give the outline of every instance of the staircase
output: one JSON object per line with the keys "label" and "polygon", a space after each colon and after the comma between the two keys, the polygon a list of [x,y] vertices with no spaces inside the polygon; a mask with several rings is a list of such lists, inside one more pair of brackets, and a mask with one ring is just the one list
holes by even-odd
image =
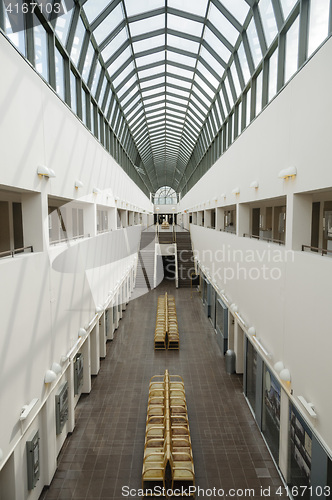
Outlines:
{"label": "staircase", "polygon": [[176,235],[177,250],[178,268],[178,284],[179,288],[191,288],[191,280],[190,275],[195,272],[194,261],[191,243],[190,232],[177,232]]}
{"label": "staircase", "polygon": [[155,248],[155,232],[147,232],[143,231],[141,235],[140,249],[138,253],[138,258],[135,287],[132,298],[136,298],[140,296],[154,288],[154,270]]}

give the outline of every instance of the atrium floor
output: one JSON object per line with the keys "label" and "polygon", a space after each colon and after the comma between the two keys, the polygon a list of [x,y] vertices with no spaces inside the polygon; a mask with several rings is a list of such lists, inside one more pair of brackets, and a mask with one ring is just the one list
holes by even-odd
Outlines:
{"label": "atrium floor", "polygon": [[[99,375],[93,378],[91,393],[81,397],[76,409],[76,427],[72,435],[68,437],[58,458],[58,469],[50,487],[41,496],[41,500],[100,500],[125,498],[122,494],[122,487],[127,486],[138,491],[141,487],[141,474],[149,380],[154,374],[163,374],[166,368],[173,374],[178,374],[184,377],[197,486],[203,489],[223,488],[226,494],[233,498],[254,497],[245,489],[254,488],[256,497],[263,497],[261,489],[270,488],[268,499],[281,499],[275,492],[282,483],[242,393],[242,375],[226,375],[224,360],[217,345],[213,328],[205,315],[200,297],[197,293],[190,299],[190,289],[175,289],[173,282],[164,281],[158,288],[130,302],[112,341],[107,344],[108,353],[106,359],[102,361]],[[175,295],[180,335],[180,351],[154,351],[153,340],[157,301],[158,295],[167,291]],[[209,491],[199,497],[208,499]],[[240,490],[233,497],[231,489]],[[130,498],[138,498],[139,494]]]}

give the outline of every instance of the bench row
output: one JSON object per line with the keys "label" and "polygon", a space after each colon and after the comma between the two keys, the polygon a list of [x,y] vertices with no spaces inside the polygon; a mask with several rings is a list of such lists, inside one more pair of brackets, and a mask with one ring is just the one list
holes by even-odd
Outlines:
{"label": "bench row", "polygon": [[175,302],[175,298],[166,294],[158,297],[157,313],[154,340],[154,344],[155,350],[162,349],[179,349],[179,333]]}
{"label": "bench row", "polygon": [[191,440],[183,379],[179,376],[169,374],[167,369],[164,375],[152,377],[150,382],[146,426],[142,476],[142,488],[146,495],[152,495],[155,486],[161,487],[172,490],[182,488],[190,493],[189,487],[194,486],[195,478]]}

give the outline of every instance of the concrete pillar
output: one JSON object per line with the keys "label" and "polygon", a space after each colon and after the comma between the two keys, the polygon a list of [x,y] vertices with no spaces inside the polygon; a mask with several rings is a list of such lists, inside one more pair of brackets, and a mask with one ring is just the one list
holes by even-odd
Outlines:
{"label": "concrete pillar", "polygon": [[236,232],[237,236],[241,236],[242,237],[246,232],[246,234],[250,232],[250,220],[251,210],[249,205],[243,204],[239,204],[237,205],[236,214]]}
{"label": "concrete pillar", "polygon": [[46,188],[40,193],[23,195],[22,198],[22,218],[24,242],[24,246],[28,246],[32,245],[34,252],[41,252],[49,247],[49,234],[48,211],[48,198]]}
{"label": "concrete pillar", "polygon": [[286,223],[286,248],[296,251],[300,251],[302,249],[302,245],[311,245],[311,234],[312,212],[312,195],[307,195],[301,194],[295,195],[291,194],[287,196]]}
{"label": "concrete pillar", "polygon": [[216,230],[221,231],[225,230],[224,229],[224,208],[217,208],[216,211]]}
{"label": "concrete pillar", "polygon": [[99,373],[100,365],[100,357],[99,334],[99,321],[97,321],[96,325],[95,325],[90,334],[90,348],[91,356],[90,354],[91,364],[91,375],[96,375]]}
{"label": "concrete pillar", "polygon": [[84,207],[84,234],[93,237],[97,235],[97,205],[91,203]]}
{"label": "concrete pillar", "polygon": [[211,210],[204,210],[204,227],[210,228],[211,226]]}

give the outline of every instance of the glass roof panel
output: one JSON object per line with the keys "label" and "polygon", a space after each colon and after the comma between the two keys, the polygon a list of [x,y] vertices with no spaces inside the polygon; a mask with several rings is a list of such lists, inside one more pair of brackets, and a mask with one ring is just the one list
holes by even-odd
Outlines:
{"label": "glass roof panel", "polygon": [[98,16],[111,2],[110,0],[88,0],[84,5],[84,10],[89,22],[90,23],[95,20]]}
{"label": "glass roof panel", "polygon": [[233,107],[234,103],[234,101],[230,86],[228,77],[226,77],[224,81],[225,86],[227,95],[228,97],[229,102],[231,107]]}
{"label": "glass roof panel", "polygon": [[237,71],[235,65],[234,60],[231,66],[230,65],[230,69],[232,76],[233,80],[237,96],[238,98],[241,92],[241,88],[239,79]]}
{"label": "glass roof panel", "polygon": [[128,37],[127,28],[125,28],[120,31],[102,51],[101,54],[105,62],[128,40]]}
{"label": "glass roof panel", "polygon": [[196,62],[196,58],[187,56],[185,55],[179,54],[168,49],[167,54],[167,60],[170,61],[176,62],[180,64],[194,68]]}
{"label": "glass roof panel", "polygon": [[156,85],[160,85],[160,84],[165,82],[165,77],[164,76],[156,78],[146,81],[140,83],[142,89],[145,88],[147,88]]}
{"label": "glass roof panel", "polygon": [[191,0],[168,0],[168,6],[171,7],[187,12],[198,15],[202,17],[206,16],[206,12],[208,1],[209,0],[200,0],[195,2]]}
{"label": "glass roof panel", "polygon": [[328,36],[329,14],[330,0],[311,0],[310,5],[309,37],[308,51],[308,55],[311,55],[315,50],[324,40]]}
{"label": "glass roof panel", "polygon": [[108,71],[111,77],[124,63],[130,59],[131,55],[131,50],[128,46],[115,60],[108,68]]}
{"label": "glass roof panel", "polygon": [[217,72],[220,76],[223,74],[224,70],[223,66],[219,63],[205,47],[202,47],[200,54],[201,58],[208,63],[215,72]]}
{"label": "glass roof panel", "polygon": [[285,20],[287,18],[290,13],[297,2],[297,0],[280,0]]}
{"label": "glass roof panel", "polygon": [[219,0],[219,3],[222,3],[233,16],[242,24],[243,24],[246,18],[249,11],[249,6],[245,0],[223,0],[221,1]]}
{"label": "glass roof panel", "polygon": [[261,48],[260,47],[259,40],[256,28],[253,17],[249,24],[247,31],[248,39],[255,67],[259,64],[262,58]]}
{"label": "glass roof panel", "polygon": [[169,63],[168,65],[167,63],[167,67],[166,71],[169,73],[175,74],[181,76],[179,77],[184,77],[188,79],[192,80],[194,76],[194,72],[192,71],[187,70],[183,68],[181,68],[174,66]]}
{"label": "glass roof panel", "polygon": [[259,7],[260,12],[264,30],[266,40],[268,47],[269,47],[274,39],[278,32],[276,21],[272,4],[272,0],[260,0]]}
{"label": "glass roof panel", "polygon": [[79,59],[82,46],[84,37],[86,32],[85,27],[81,18],[81,16],[78,21],[73,43],[70,56],[77,67]]}
{"label": "glass roof panel", "polygon": [[87,82],[91,68],[91,64],[95,53],[95,51],[93,47],[91,42],[89,42],[89,44],[85,60],[82,73],[82,77],[85,82]]}
{"label": "glass roof panel", "polygon": [[[138,83],[136,74],[134,74],[125,84],[120,86],[120,88],[117,93],[118,97],[121,98],[126,91],[127,91],[135,82],[138,88]],[[133,62],[132,64],[128,66],[132,66],[133,67],[128,69],[131,70],[134,66]],[[123,73],[120,74],[121,78]],[[118,78],[120,78],[119,76]]]}
{"label": "glass roof panel", "polygon": [[157,89],[145,90],[142,93],[143,98],[149,97],[150,96],[154,96],[155,94],[160,92],[163,91],[165,92],[165,87],[163,84],[161,87]]}
{"label": "glass roof panel", "polygon": [[194,54],[198,54],[199,49],[200,45],[199,43],[182,37],[169,34],[167,34],[167,45],[171,47],[179,47],[184,50],[187,51],[191,52]]}
{"label": "glass roof panel", "polygon": [[133,22],[130,22],[129,25],[130,31],[132,36],[148,33],[150,31],[154,31],[160,29],[165,28],[165,15],[161,14],[159,15],[147,18]]}
{"label": "glass roof panel", "polygon": [[145,56],[140,57],[136,57],[136,63],[138,68],[152,64],[159,61],[165,57],[164,54],[165,54],[164,50],[162,50],[155,53]]}
{"label": "glass roof panel", "polygon": [[[197,66],[197,70],[208,80],[211,85],[217,89],[218,86],[220,82],[215,78],[205,65],[204,65],[200,62],[198,62]],[[196,74],[197,78],[200,78],[197,76]]]}
{"label": "glass roof panel", "polygon": [[225,38],[227,38],[232,45],[235,45],[237,39],[239,35],[239,33],[235,27],[228,20],[215,6],[214,4],[211,4],[209,15],[208,17],[211,22]]}
{"label": "glass roof panel", "polygon": [[122,6],[120,3],[118,6],[113,9],[113,10],[97,28],[93,32],[97,42],[99,44],[122,22],[124,18]]}
{"label": "glass roof panel", "polygon": [[98,60],[97,64],[93,80],[91,88],[92,95],[95,96],[101,72],[102,68],[100,63]]}
{"label": "glass roof panel", "polygon": [[174,76],[168,76],[167,75],[166,80],[167,83],[179,86],[180,84],[183,88],[187,88],[190,89],[192,84],[190,83],[192,82],[188,82],[172,77]]}
{"label": "glass roof panel", "polygon": [[184,33],[190,34],[201,38],[204,24],[182,17],[176,16],[172,14],[167,14],[167,24],[168,28]]}
{"label": "glass roof panel", "polygon": [[229,60],[231,53],[228,49],[218,38],[208,27],[205,30],[204,34],[204,38],[205,40],[216,53],[226,62]]}
{"label": "glass roof panel", "polygon": [[165,35],[159,35],[157,36],[151,37],[141,40],[137,41],[133,43],[134,52],[137,54],[137,53],[142,52],[146,50],[151,49],[152,46],[161,46],[165,44]]}
{"label": "glass roof panel", "polygon": [[165,3],[164,0],[144,0],[143,2],[138,0],[125,0],[125,5],[128,17],[154,10],[158,8],[164,7]]}
{"label": "glass roof panel", "polygon": [[165,65],[165,61],[162,60],[158,66],[152,68],[144,69],[140,69],[138,72],[139,79],[141,79],[147,77],[159,76],[159,75],[163,70]]}
{"label": "glass roof panel", "polygon": [[[55,31],[57,35],[63,44],[66,45],[69,30],[71,22],[73,11],[73,9],[70,9],[70,10],[58,17],[57,16]],[[66,7],[63,1],[62,3],[62,7],[66,12]]]}
{"label": "glass roof panel", "polygon": [[[212,98],[214,97],[215,93],[200,77],[201,76],[197,75],[195,77],[195,81],[201,88],[204,91]],[[218,87],[218,83],[216,79],[209,73],[208,73],[206,69],[205,71],[208,76],[209,80],[209,82],[213,84],[214,83],[216,88]],[[203,75],[206,76],[203,72],[202,70]],[[210,80],[211,78],[211,82]]]}
{"label": "glass roof panel", "polygon": [[245,82],[246,83],[248,83],[249,80],[251,75],[250,76],[250,72],[246,55],[244,49],[243,42],[241,42],[241,43],[238,50],[238,55],[242,71]]}
{"label": "glass roof panel", "polygon": [[[130,62],[124,69],[117,78],[113,80],[113,84],[116,89],[120,84],[135,68],[134,63],[132,62]],[[110,76],[112,76],[111,73]]]}

